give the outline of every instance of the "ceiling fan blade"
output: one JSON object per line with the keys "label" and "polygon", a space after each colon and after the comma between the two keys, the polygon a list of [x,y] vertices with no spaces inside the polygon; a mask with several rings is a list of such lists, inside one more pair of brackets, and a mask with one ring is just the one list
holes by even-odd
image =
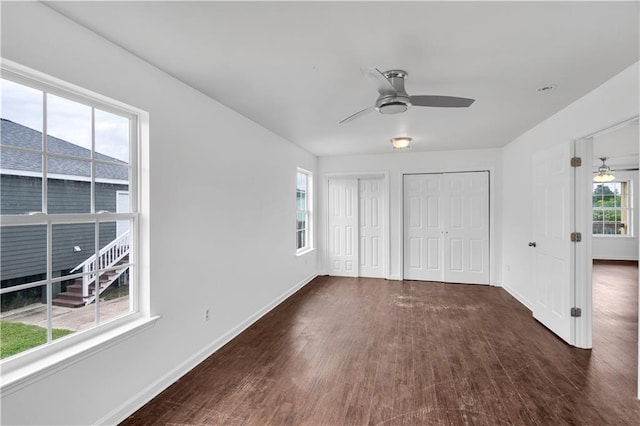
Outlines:
{"label": "ceiling fan blade", "polygon": [[424,95],[420,96],[410,96],[410,101],[413,106],[438,107],[468,107],[474,103],[474,99],[446,96],[441,96]]}
{"label": "ceiling fan blade", "polygon": [[361,116],[374,110],[376,108],[372,107],[368,107],[346,118],[339,122],[339,124],[343,124],[351,121]]}
{"label": "ceiling fan blade", "polygon": [[394,96],[398,94],[396,90],[388,79],[384,75],[381,71],[376,68],[372,69],[363,69],[361,70],[364,75],[369,81],[375,85],[380,95],[385,96]]}

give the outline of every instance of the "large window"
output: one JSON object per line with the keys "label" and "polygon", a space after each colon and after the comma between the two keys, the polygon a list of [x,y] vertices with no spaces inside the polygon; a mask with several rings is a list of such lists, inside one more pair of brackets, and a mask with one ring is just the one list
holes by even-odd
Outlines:
{"label": "large window", "polygon": [[0,256],[0,332],[2,336],[1,358],[7,358],[36,347],[49,345],[58,339],[100,326],[138,311],[137,292],[137,223],[138,219],[137,148],[138,120],[134,110],[126,110],[121,105],[42,77],[27,76],[3,69],[1,83],[2,109],[1,119],[0,174],[1,197]]}
{"label": "large window", "polygon": [[619,182],[597,183],[593,183],[593,235],[605,235],[618,236],[631,235],[632,233],[630,193],[631,193],[630,182],[624,181]]}
{"label": "large window", "polygon": [[311,173],[302,169],[297,169],[296,192],[296,219],[297,223],[296,230],[296,245],[297,253],[301,253],[312,248],[311,241],[311,222],[312,218],[311,213]]}

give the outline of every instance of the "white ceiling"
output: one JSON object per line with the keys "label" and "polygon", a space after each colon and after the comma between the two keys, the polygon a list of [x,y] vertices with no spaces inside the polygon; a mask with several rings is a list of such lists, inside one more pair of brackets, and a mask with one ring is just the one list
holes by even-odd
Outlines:
{"label": "white ceiling", "polygon": [[639,159],[640,136],[639,129],[638,120],[636,119],[626,125],[604,133],[593,138],[593,153],[594,171],[603,163],[598,159],[601,157],[607,157],[606,164],[613,169],[632,167],[638,167]]}
{"label": "white ceiling", "polygon": [[[49,6],[272,131],[319,156],[391,152],[390,137],[412,136],[413,152],[502,146],[639,60],[639,2],[280,2],[51,2]],[[476,98],[476,102],[468,109],[412,108],[404,114],[390,116],[374,113],[340,126],[339,120],[373,104],[378,94],[360,73],[361,68],[408,70],[406,85],[409,95],[432,94]],[[555,90],[541,93],[536,88],[553,83]]]}

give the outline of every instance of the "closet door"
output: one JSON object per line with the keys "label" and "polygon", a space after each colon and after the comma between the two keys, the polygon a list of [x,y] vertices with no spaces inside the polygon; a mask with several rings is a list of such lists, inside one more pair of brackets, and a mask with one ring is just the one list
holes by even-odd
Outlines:
{"label": "closet door", "polygon": [[443,187],[444,214],[444,244],[445,260],[443,281],[447,282],[489,284],[489,185],[488,172],[474,172],[470,173],[454,173],[446,174]]}
{"label": "closet door", "polygon": [[443,227],[441,210],[442,174],[404,175],[404,279],[431,281],[443,281]]}
{"label": "closet door", "polygon": [[489,211],[488,172],[404,175],[404,278],[413,280],[438,281],[472,284],[489,284]]}
{"label": "closet door", "polygon": [[384,278],[383,263],[383,256],[384,250],[383,243],[384,239],[382,222],[383,218],[383,207],[384,203],[383,184],[383,179],[359,179],[359,186],[359,261],[360,271],[359,276],[365,277]]}
{"label": "closet door", "polygon": [[358,188],[356,179],[329,179],[329,275],[358,277]]}

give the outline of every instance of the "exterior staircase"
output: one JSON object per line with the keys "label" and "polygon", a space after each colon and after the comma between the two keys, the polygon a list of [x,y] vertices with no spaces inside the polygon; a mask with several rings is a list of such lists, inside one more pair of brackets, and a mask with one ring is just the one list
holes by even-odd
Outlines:
{"label": "exterior staircase", "polygon": [[[56,298],[51,301],[54,306],[73,308],[85,306],[91,303],[95,300],[96,296],[101,294],[123,274],[128,269],[129,257],[129,232],[127,231],[100,250],[97,263],[95,254],[76,267],[71,272],[82,270],[85,275],[75,279],[73,283],[67,286],[66,291],[59,293]],[[113,268],[100,274],[98,280],[98,291],[96,295],[96,274],[91,272],[96,270],[97,265],[100,269]]]}
{"label": "exterior staircase", "polygon": [[[87,303],[85,297],[83,297],[83,278],[76,278],[73,283],[67,286],[66,291],[59,293],[56,298],[52,300],[52,304],[56,306],[74,308],[85,306],[95,300],[95,282],[89,284],[88,288],[89,292],[88,295],[91,301]],[[100,294],[118,279],[127,268],[127,266],[119,269],[107,271],[100,276]],[[129,259],[128,255],[127,255],[115,264],[117,266],[127,264]]]}

